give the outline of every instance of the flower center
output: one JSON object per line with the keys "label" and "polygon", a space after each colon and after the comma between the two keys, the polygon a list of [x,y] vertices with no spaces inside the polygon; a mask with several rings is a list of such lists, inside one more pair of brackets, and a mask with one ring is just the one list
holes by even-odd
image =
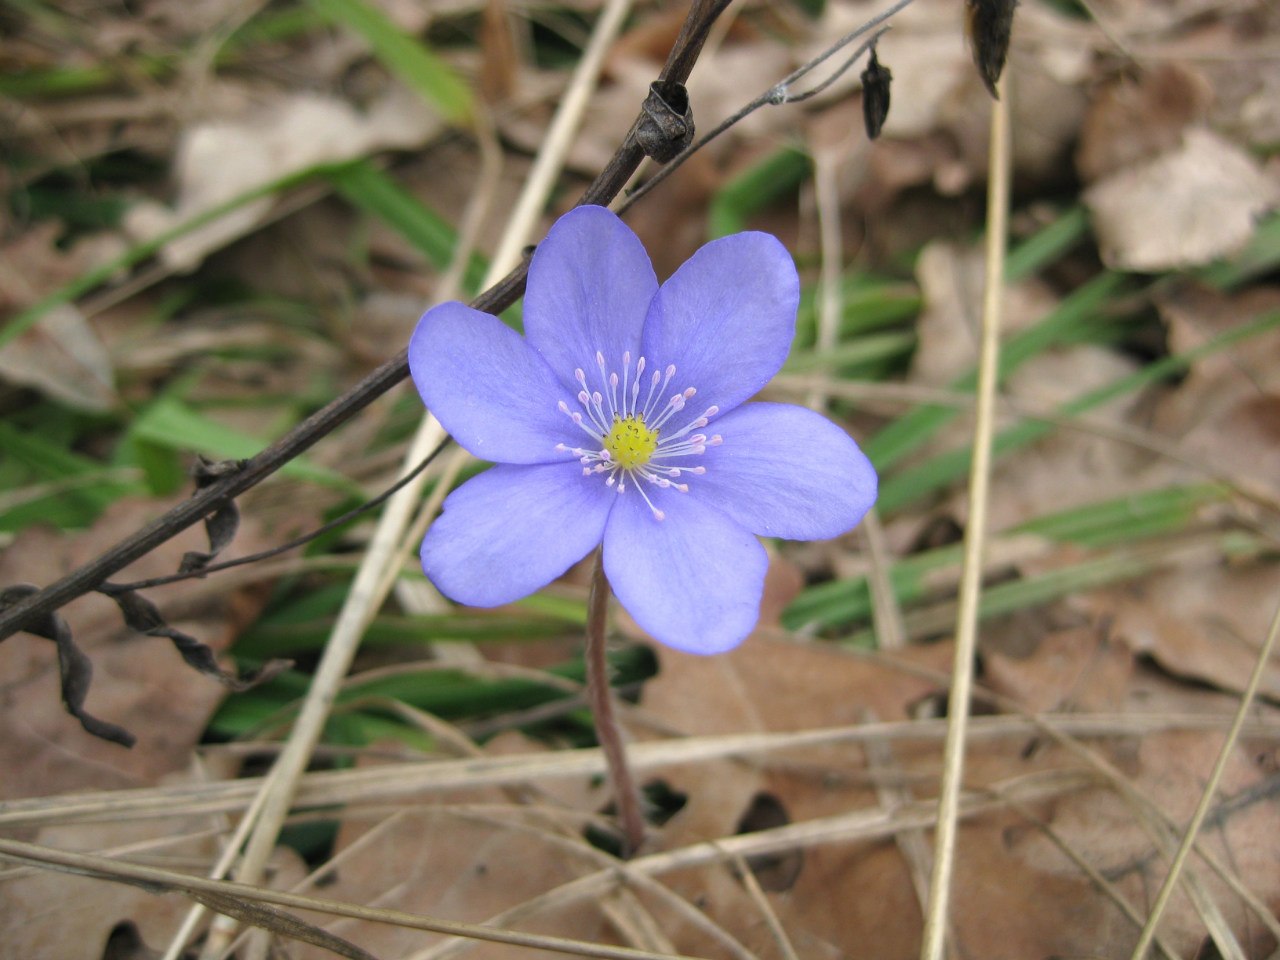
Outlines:
{"label": "flower center", "polygon": [[604,449],[610,454],[611,460],[625,470],[630,470],[648,464],[658,447],[659,431],[646,427],[643,413],[635,416],[619,417],[615,415],[611,429],[603,440]]}
{"label": "flower center", "polygon": [[555,449],[578,458],[583,467],[583,476],[603,475],[605,484],[622,493],[634,486],[658,520],[664,519],[664,512],[655,506],[645,489],[645,485],[687,493],[690,486],[680,479],[686,474],[701,475],[707,471],[702,465],[674,466],[669,461],[705,454],[707,447],[721,444],[722,436],[692,432],[706,426],[719,411],[717,406],[708,407],[701,415],[678,429],[668,426],[672,418],[682,410],[697,391],[691,386],[676,394],[666,394],[677,371],[673,364],[652,373],[644,390],[646,358],[640,356],[633,369],[629,351],[622,356],[622,374],[608,370],[603,353],[595,353],[600,389],[591,390],[585,370],[577,368],[574,376],[581,388],[576,397],[580,409],[575,410],[563,399],[557,407],[594,441],[593,447],[570,447],[560,442]]}

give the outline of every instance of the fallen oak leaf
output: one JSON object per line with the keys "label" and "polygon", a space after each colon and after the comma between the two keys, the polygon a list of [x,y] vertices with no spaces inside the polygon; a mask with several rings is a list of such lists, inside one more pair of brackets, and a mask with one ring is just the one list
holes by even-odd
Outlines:
{"label": "fallen oak leaf", "polygon": [[1083,198],[1092,215],[1104,262],[1114,269],[1153,272],[1202,264],[1237,251],[1253,236],[1257,218],[1280,202],[1280,189],[1247,152],[1210,130],[1192,127],[1185,132],[1179,147],[1143,163],[1132,165],[1097,182],[1086,191]]}

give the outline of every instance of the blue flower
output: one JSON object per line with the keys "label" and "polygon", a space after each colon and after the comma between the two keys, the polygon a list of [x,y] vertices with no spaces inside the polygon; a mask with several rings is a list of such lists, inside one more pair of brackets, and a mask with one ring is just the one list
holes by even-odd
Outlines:
{"label": "blue flower", "polygon": [[792,257],[775,237],[754,231],[726,237],[703,246],[660,287],[640,239],[604,207],[582,206],[561,217],[532,257],[524,306],[524,338],[495,318],[454,301],[425,313],[411,338],[408,358],[413,379],[428,407],[465,450],[497,464],[452,492],[421,546],[423,570],[442,593],[460,603],[487,608],[516,600],[553,581],[600,543],[613,592],[638,624],[661,642],[689,653],[712,654],[734,648],[756,624],[768,562],[757,536],[825,540],[850,530],[874,504],[878,481],[872,465],[844,431],[813,411],[790,405],[748,401],[782,367],[793,338],[799,286]]}

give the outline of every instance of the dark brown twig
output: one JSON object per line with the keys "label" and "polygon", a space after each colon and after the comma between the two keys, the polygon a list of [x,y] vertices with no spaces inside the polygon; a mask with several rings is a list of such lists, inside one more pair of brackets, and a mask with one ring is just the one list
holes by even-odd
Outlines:
{"label": "dark brown twig", "polygon": [[303,546],[377,508],[422,473],[451,442],[451,438],[446,438],[414,467],[377,495],[314,529],[277,546],[249,555],[206,565],[200,568],[123,584],[102,584],[103,592],[108,594],[149,589],[191,579],[200,579],[209,574],[270,559]]}

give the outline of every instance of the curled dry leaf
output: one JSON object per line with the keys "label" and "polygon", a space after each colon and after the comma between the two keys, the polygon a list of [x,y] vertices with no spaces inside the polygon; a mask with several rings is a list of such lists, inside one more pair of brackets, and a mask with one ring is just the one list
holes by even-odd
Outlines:
{"label": "curled dry leaf", "polygon": [[1257,219],[1280,201],[1280,188],[1243,149],[1207,129],[1187,129],[1178,148],[1102,179],[1087,190],[1083,197],[1092,214],[1104,261],[1113,268],[1152,272],[1193,266],[1229,255],[1243,247],[1253,234]]}

